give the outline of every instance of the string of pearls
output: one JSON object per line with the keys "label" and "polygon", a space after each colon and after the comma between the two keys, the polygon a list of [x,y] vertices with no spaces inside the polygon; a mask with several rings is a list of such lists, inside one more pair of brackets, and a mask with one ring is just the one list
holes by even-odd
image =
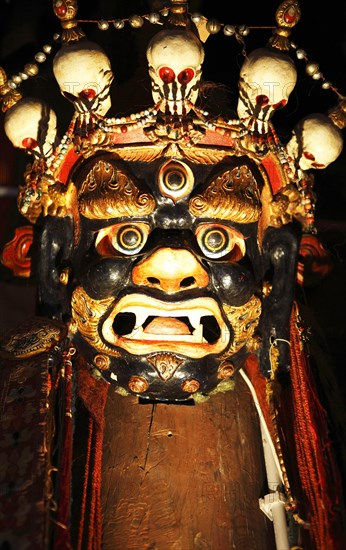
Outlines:
{"label": "string of pearls", "polygon": [[[126,23],[135,29],[141,29],[146,21],[154,25],[163,25],[161,17],[167,17],[170,12],[169,8],[164,8],[160,11],[142,15],[133,14],[128,18],[120,19],[82,20],[78,20],[77,23],[96,23],[101,32],[108,30],[111,25],[117,30],[123,29]],[[37,52],[34,56],[34,60],[25,64],[23,70],[11,76],[7,83],[10,89],[14,90],[20,86],[22,82],[31,77],[35,77],[39,72],[39,65],[43,63],[47,60],[47,55],[51,54],[53,48],[53,44],[59,42],[61,37],[60,33],[54,33],[52,43],[43,44],[42,51]],[[239,40],[248,35],[251,28],[274,28],[272,27],[249,27],[245,25],[236,26],[222,23],[215,19],[211,19],[207,20],[204,16],[198,13],[189,14],[191,19],[196,25],[203,20],[206,21],[206,29],[211,34],[216,34],[223,29],[224,36],[234,36]]]}
{"label": "string of pearls", "polygon": [[8,87],[13,90],[20,86],[21,83],[29,78],[37,75],[39,71],[39,64],[44,63],[47,59],[47,55],[51,54],[53,47],[54,43],[58,43],[60,39],[60,33],[55,33],[52,39],[52,43],[47,43],[42,46],[42,51],[37,52],[34,56],[34,61],[26,63],[22,71],[20,71],[16,74],[12,75],[10,79],[7,82]]}
{"label": "string of pearls", "polygon": [[[169,15],[169,9],[167,8],[162,9],[162,10],[143,15],[132,15],[128,18],[120,19],[83,20],[78,20],[78,23],[96,23],[99,29],[103,31],[108,30],[111,25],[117,30],[122,30],[127,22],[132,28],[141,28],[147,19],[148,23],[162,25],[161,16],[166,17]],[[275,27],[251,27],[244,25],[236,26],[222,23],[216,19],[212,18],[208,20],[201,13],[189,13],[191,21],[197,25],[203,21],[206,21],[206,30],[211,34],[216,34],[223,29],[224,36],[232,36],[237,35],[243,37],[247,36],[249,33],[251,28],[271,29]]]}
{"label": "string of pearls", "polygon": [[160,105],[160,103],[150,108],[144,110],[138,113],[132,113],[131,115],[123,117],[102,118],[98,119],[96,123],[99,128],[103,131],[107,133],[108,132],[125,133],[132,130],[142,127],[150,123],[155,121]]}
{"label": "string of pearls", "polygon": [[318,63],[309,60],[308,56],[305,50],[300,48],[292,41],[290,44],[295,53],[298,60],[304,60],[306,64],[305,69],[306,74],[310,76],[314,80],[321,81],[321,85],[322,89],[327,90],[331,90],[336,94],[339,99],[344,99],[344,97],[332,83],[324,76],[320,70]]}
{"label": "string of pearls", "polygon": [[[140,15],[135,14],[123,19],[78,20],[77,23],[96,23],[101,32],[109,29],[111,25],[117,30],[123,29],[126,24],[135,29],[141,29],[146,21],[154,25],[164,25],[160,17],[167,17],[170,12],[169,8],[164,8],[156,12],[152,12],[148,14]],[[214,18],[208,19],[200,13],[188,13],[189,17],[194,24],[198,25],[204,21],[206,30],[209,34],[214,35],[218,33],[222,30],[224,35],[228,37],[234,36],[239,42],[243,42],[243,38],[247,36],[251,29],[273,29],[276,27],[270,26],[255,26],[239,25],[239,26],[223,23]],[[23,70],[12,76],[7,83],[10,89],[16,89],[21,83],[29,78],[37,75],[39,71],[39,65],[45,62],[48,56],[52,51],[52,43],[43,45],[42,50],[36,53],[34,57],[34,61],[26,64]],[[309,60],[307,53],[293,42],[289,44],[295,52],[297,59],[306,61],[306,73],[314,80],[320,80],[322,89],[327,90],[331,90],[337,95],[340,100],[345,98],[330,81],[326,79],[320,70],[318,64]],[[61,36],[58,32],[53,35],[53,43],[59,42]]]}

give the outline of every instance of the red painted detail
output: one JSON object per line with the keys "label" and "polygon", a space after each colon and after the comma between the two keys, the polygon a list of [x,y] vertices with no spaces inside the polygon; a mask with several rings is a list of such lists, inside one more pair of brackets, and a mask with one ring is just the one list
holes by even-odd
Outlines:
{"label": "red painted detail", "polygon": [[62,17],[66,15],[67,11],[67,7],[65,3],[61,3],[58,7],[57,5],[55,10],[58,17]]}
{"label": "red painted detail", "polygon": [[303,155],[306,159],[314,161],[315,160],[315,156],[311,153],[307,151],[305,151],[304,150]]}
{"label": "red painted detail", "polygon": [[91,88],[87,88],[89,89],[85,89],[80,92],[79,96],[82,98],[90,100],[95,98],[96,94],[96,91],[93,89]]}
{"label": "red painted detail", "polygon": [[283,186],[284,182],[283,180],[283,176],[277,164],[271,156],[267,156],[262,162],[262,164],[266,171],[268,176],[271,188],[273,195],[280,191]]}
{"label": "red painted detail", "polygon": [[70,172],[81,155],[81,154],[76,153],[74,149],[72,148],[67,153],[60,171],[57,177],[57,180],[61,183],[62,183],[66,184],[68,180]]}
{"label": "red painted detail", "polygon": [[164,83],[168,84],[172,83],[175,79],[175,74],[173,70],[171,68],[167,67],[163,67],[159,69],[159,76]]}
{"label": "red painted detail", "polygon": [[193,78],[195,74],[192,68],[186,68],[179,73],[177,78],[180,84],[188,84]]}
{"label": "red painted detail", "polygon": [[269,102],[269,98],[265,94],[261,94],[256,97],[256,101],[257,105],[264,106],[266,106]]}
{"label": "red painted detail", "polygon": [[282,99],[282,100],[273,105],[274,110],[275,109],[278,109],[282,108],[287,105],[287,101],[286,99]]}
{"label": "red painted detail", "polygon": [[33,240],[33,226],[23,226],[15,229],[15,234],[13,239],[4,246],[1,257],[1,263],[13,272],[14,276],[25,277],[29,277],[31,269],[31,260],[29,253]]}
{"label": "red painted detail", "polygon": [[25,149],[29,149],[31,150],[39,146],[37,142],[34,138],[28,137],[27,137],[22,140],[22,145]]}

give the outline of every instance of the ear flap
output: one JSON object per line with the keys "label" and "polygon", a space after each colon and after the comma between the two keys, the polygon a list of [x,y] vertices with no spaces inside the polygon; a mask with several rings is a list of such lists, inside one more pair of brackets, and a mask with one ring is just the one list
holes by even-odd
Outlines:
{"label": "ear flap", "polygon": [[40,237],[38,267],[37,275],[38,281],[38,314],[44,316],[63,321],[69,315],[70,301],[68,298],[66,283],[63,279],[63,274],[69,268],[71,256],[73,248],[73,220],[69,217],[60,218],[47,216],[44,220]]}
{"label": "ear flap", "polygon": [[267,267],[270,278],[271,289],[268,295],[263,298],[263,306],[260,324],[262,342],[260,362],[261,370],[266,376],[270,375],[271,368],[270,357],[271,347],[275,346],[279,353],[278,362],[278,369],[282,372],[287,372],[290,364],[290,356],[289,331],[291,314],[296,287],[296,276],[298,253],[298,238],[292,227],[284,226],[278,229],[269,227],[266,231],[263,241],[263,247],[264,261]]}

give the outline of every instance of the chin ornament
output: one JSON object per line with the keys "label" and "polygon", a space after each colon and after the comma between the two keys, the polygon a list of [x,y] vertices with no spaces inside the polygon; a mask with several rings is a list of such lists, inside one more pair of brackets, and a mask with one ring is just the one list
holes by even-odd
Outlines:
{"label": "chin ornament", "polygon": [[266,48],[260,48],[252,51],[246,59],[242,66],[240,71],[239,88],[239,98],[237,108],[239,118],[243,120],[245,124],[262,135],[268,133],[268,125],[271,118],[277,110],[283,107],[287,104],[289,97],[295,86],[297,78],[297,74],[294,62],[287,54],[274,49]]}

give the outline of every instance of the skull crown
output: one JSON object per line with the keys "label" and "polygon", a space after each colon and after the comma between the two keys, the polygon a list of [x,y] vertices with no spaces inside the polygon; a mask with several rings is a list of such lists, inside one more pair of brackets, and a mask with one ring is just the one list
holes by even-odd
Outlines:
{"label": "skull crown", "polygon": [[204,49],[197,36],[190,31],[182,30],[163,30],[155,35],[149,44],[147,50],[147,57],[152,85],[152,96],[155,103],[160,103],[161,110],[168,108],[173,113],[182,114],[190,109],[188,102],[195,103],[198,96],[198,87],[202,73],[202,64],[204,60]]}

